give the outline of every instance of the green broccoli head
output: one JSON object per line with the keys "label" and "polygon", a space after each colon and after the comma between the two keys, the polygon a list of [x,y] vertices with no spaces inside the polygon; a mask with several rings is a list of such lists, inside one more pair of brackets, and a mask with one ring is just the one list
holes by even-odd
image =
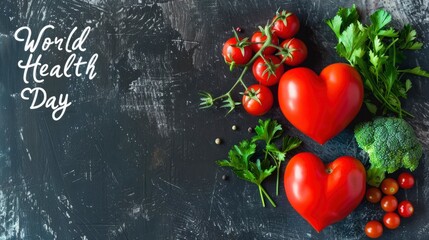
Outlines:
{"label": "green broccoli head", "polygon": [[401,168],[406,168],[412,171],[416,169],[423,152],[422,147],[417,138],[411,126],[404,120],[400,118],[388,117],[378,118],[371,122],[362,123],[356,126],[355,131],[355,137],[360,148],[367,152],[370,160],[371,166],[367,173],[367,183],[373,186],[378,186],[385,177],[385,173],[392,173]]}

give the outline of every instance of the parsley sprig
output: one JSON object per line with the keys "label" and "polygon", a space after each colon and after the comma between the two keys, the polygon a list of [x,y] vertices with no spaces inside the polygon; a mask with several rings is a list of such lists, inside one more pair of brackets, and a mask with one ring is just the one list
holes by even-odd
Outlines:
{"label": "parsley sprig", "polygon": [[[266,120],[259,120],[259,125],[255,129],[255,135],[249,140],[243,140],[238,145],[234,145],[228,154],[228,159],[216,161],[218,165],[224,167],[230,167],[239,178],[257,185],[263,207],[265,207],[265,203],[264,196],[268,199],[272,206],[276,208],[276,205],[272,199],[263,187],[261,183],[277,169],[277,174],[276,195],[278,195],[279,187],[279,178],[281,163],[285,160],[287,152],[298,147],[302,143],[298,138],[286,136],[283,139],[282,145],[280,150],[274,142],[274,141],[281,138],[283,131],[282,126],[274,120],[268,119]],[[262,153],[258,150],[257,143],[263,143]],[[262,160],[257,157],[261,157],[264,156]]]}
{"label": "parsley sprig", "polygon": [[248,140],[244,140],[237,145],[234,145],[232,149],[229,152],[228,156],[229,160],[221,160],[217,162],[219,166],[232,168],[233,172],[241,179],[248,181],[257,185],[258,187],[263,207],[265,207],[265,203],[264,196],[269,200],[272,206],[276,207],[276,205],[272,199],[266,191],[262,186],[262,182],[269,176],[273,173],[277,166],[271,164],[268,160],[262,160],[258,159],[255,161],[251,161],[250,158],[255,154],[256,150],[256,144],[252,143]]}
{"label": "parsley sprig", "polygon": [[259,125],[255,129],[256,135],[252,138],[252,142],[256,142],[261,141],[266,145],[264,150],[265,154],[265,160],[269,156],[274,162],[276,166],[277,171],[276,180],[276,194],[278,197],[279,191],[279,179],[281,163],[285,160],[287,152],[298,147],[303,142],[295,137],[285,136],[282,141],[282,145],[280,150],[274,142],[274,141],[282,137],[283,131],[282,127],[277,121],[268,119],[264,121],[259,119]]}
{"label": "parsley sprig", "polygon": [[[412,115],[403,109],[401,103],[401,99],[407,98],[407,92],[412,88],[412,83],[410,79],[404,79],[404,73],[412,74],[425,77],[429,77],[429,73],[425,71],[418,66],[410,69],[399,69],[399,64],[405,59],[404,50],[416,50],[421,49],[423,43],[416,41],[416,31],[409,25],[405,25],[399,32],[389,25],[393,17],[387,11],[380,9],[373,13],[370,17],[370,25],[365,25],[359,21],[359,16],[355,4],[350,8],[340,8],[335,17],[326,21],[338,39],[336,50],[339,55],[344,58],[359,71],[363,78],[365,88],[371,92],[373,97],[365,96],[365,103],[369,111],[375,114],[378,112],[385,114],[390,111],[401,117],[405,115],[411,116]],[[373,99],[381,105],[381,109],[378,109],[376,104]]]}

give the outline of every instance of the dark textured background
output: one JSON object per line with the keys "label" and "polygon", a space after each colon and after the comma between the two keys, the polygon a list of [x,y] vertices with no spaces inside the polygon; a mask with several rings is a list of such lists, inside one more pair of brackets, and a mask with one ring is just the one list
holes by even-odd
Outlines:
{"label": "dark textured background", "polygon": [[[351,1],[185,0],[170,1],[120,0],[0,0],[0,7],[0,172],[0,239],[288,239],[364,239],[363,226],[369,219],[382,217],[380,207],[363,203],[349,217],[318,234],[291,208],[282,191],[279,197],[273,197],[279,207],[262,209],[256,187],[233,177],[228,170],[217,167],[214,161],[225,157],[231,145],[248,136],[247,127],[256,125],[257,119],[239,110],[225,117],[225,111],[217,109],[199,110],[199,91],[206,90],[219,94],[227,89],[239,74],[229,72],[220,55],[222,43],[231,36],[231,26],[241,26],[249,36],[258,25],[265,24],[279,7],[295,12],[301,20],[302,28],[299,35],[310,47],[310,56],[305,65],[319,71],[326,65],[340,60],[333,49],[335,41],[333,34],[322,20],[333,16],[339,6],[351,6]],[[29,25],[35,34],[47,23],[56,26],[54,36],[66,36],[75,25],[81,30],[88,25],[94,28],[85,44],[88,50],[82,55],[87,58],[96,52],[100,55],[97,64],[97,77],[93,80],[79,78],[47,79],[43,86],[50,94],[69,93],[73,103],[59,123],[52,120],[50,110],[29,110],[29,104],[18,96],[25,86],[17,61],[28,57],[21,44],[14,41],[13,34],[18,27]],[[429,142],[429,81],[415,77],[414,87],[405,105],[416,117],[410,120],[426,150],[416,174],[417,186],[399,198],[408,197],[415,205],[415,217],[404,220],[398,230],[385,232],[385,239],[429,239],[429,173],[427,161]],[[396,0],[392,1],[355,1],[363,17],[383,6],[393,14],[397,26],[407,23],[414,25],[422,41],[429,42],[429,0]],[[341,155],[355,156],[367,163],[367,158],[357,147],[349,128],[323,146],[318,145],[289,126],[276,106],[267,116],[277,119],[286,126],[288,134],[301,137],[305,142],[301,150],[313,151],[327,162]],[[429,68],[426,48],[408,59],[410,64]],[[55,64],[64,62],[69,55],[56,51],[44,53],[44,62]],[[267,188],[273,196],[275,182],[273,177],[266,182]],[[215,137],[221,137],[225,144],[218,146],[214,144]],[[220,179],[223,174],[230,174],[230,180],[225,182]],[[230,131],[232,124],[238,124],[239,132]],[[249,74],[245,81],[253,82]],[[364,113],[358,119],[365,119]]]}

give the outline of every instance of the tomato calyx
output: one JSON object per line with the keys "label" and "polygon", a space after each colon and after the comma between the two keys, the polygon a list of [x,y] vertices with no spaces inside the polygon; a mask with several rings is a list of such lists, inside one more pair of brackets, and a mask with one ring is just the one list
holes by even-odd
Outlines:
{"label": "tomato calyx", "polygon": [[201,100],[200,104],[200,108],[202,109],[212,107],[214,105],[214,101],[213,96],[209,93],[205,91],[201,92],[198,94],[201,96],[200,100]]}
{"label": "tomato calyx", "polygon": [[277,77],[275,72],[278,67],[284,63],[276,64],[272,61],[272,59],[267,60],[264,56],[262,56],[260,57],[264,60],[264,64],[266,67],[267,68],[263,71],[262,76],[264,76],[268,73],[267,78],[271,78],[269,77],[273,76]]}
{"label": "tomato calyx", "polygon": [[280,48],[278,53],[275,55],[283,56],[284,60],[289,58],[292,59],[293,59],[293,52],[297,51],[299,49],[297,49],[290,47],[290,44],[293,39],[293,38],[291,39],[284,45],[285,46]]}
{"label": "tomato calyx", "polygon": [[229,108],[229,111],[226,113],[228,114],[234,110],[236,106],[240,105],[240,102],[237,102],[233,100],[230,94],[227,94],[227,95],[223,101],[224,105],[221,106],[221,108]]}
{"label": "tomato calyx", "polygon": [[287,17],[291,16],[294,13],[289,12],[285,10],[280,11],[280,7],[276,12],[276,18],[271,22],[274,23],[279,20],[281,20],[286,27],[287,25]]}
{"label": "tomato calyx", "polygon": [[255,90],[252,88],[251,88],[247,90],[243,93],[244,92],[240,93],[245,96],[248,96],[250,101],[252,99],[256,101],[257,101],[261,106],[262,104],[259,98],[258,99],[258,94],[259,94],[261,90],[259,89]]}
{"label": "tomato calyx", "polygon": [[[270,37],[270,41],[271,41],[272,35],[271,28],[271,24],[269,24],[267,23],[264,27],[260,26],[258,26],[259,31],[261,32],[261,36],[265,36]],[[268,38],[265,42],[262,43],[268,42]],[[253,44],[257,44],[259,43],[255,43]]]}
{"label": "tomato calyx", "polygon": [[261,32],[261,36],[266,36],[266,32],[265,28],[261,27],[263,26],[258,26],[259,31]]}
{"label": "tomato calyx", "polygon": [[239,48],[243,56],[245,55],[245,47],[250,46],[251,44],[248,37],[241,39],[239,37],[235,29],[233,27],[233,33],[236,40],[236,44],[231,45],[231,46]]}

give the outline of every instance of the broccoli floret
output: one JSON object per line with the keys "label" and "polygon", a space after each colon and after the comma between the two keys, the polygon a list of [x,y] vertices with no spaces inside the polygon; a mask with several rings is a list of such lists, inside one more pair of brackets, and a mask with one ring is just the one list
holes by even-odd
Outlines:
{"label": "broccoli floret", "polygon": [[367,172],[367,181],[369,185],[378,187],[383,179],[385,178],[385,173],[392,173],[401,168],[406,168],[413,172],[416,169],[422,156],[423,152],[422,147],[415,134],[411,126],[404,120],[400,118],[388,117],[378,118],[371,122],[362,123],[357,125],[355,129],[355,137],[360,148],[369,154],[369,161],[371,165]]}

